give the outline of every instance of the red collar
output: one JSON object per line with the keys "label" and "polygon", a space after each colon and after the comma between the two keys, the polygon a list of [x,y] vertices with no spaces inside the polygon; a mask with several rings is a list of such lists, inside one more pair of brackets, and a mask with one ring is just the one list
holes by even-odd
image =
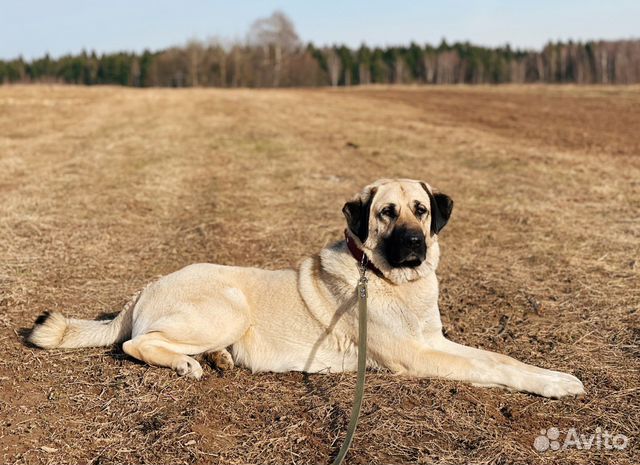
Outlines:
{"label": "red collar", "polygon": [[348,249],[353,257],[358,263],[358,264],[362,263],[363,257],[366,257],[367,268],[379,275],[382,276],[381,272],[371,261],[365,254],[357,245],[348,233],[348,232],[345,228],[345,238]]}

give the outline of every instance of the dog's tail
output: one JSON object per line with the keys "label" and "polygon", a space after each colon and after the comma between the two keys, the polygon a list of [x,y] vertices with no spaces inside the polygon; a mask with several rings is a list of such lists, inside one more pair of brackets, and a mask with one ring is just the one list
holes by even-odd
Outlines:
{"label": "dog's tail", "polygon": [[59,348],[72,348],[106,346],[127,340],[131,335],[133,310],[139,298],[139,292],[114,319],[108,320],[87,320],[68,318],[58,312],[46,312],[39,316],[31,333],[28,338],[29,342],[37,346],[48,349]]}

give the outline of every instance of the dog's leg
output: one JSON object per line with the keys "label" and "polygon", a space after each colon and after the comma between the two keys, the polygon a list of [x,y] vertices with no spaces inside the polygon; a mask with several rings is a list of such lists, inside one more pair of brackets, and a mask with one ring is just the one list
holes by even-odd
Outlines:
{"label": "dog's leg", "polygon": [[428,345],[438,350],[470,358],[481,359],[518,367],[542,374],[545,374],[550,372],[565,376],[568,379],[577,379],[569,374],[546,369],[527,364],[509,356],[486,350],[471,347],[460,344],[447,339],[440,334],[439,337],[429,341]]}
{"label": "dog's leg", "polygon": [[508,365],[517,368],[523,372],[534,376],[537,375],[547,378],[563,379],[565,383],[582,385],[579,379],[572,375],[558,371],[550,370],[525,363],[508,356],[486,350],[465,346],[449,340],[441,335],[428,341],[430,346],[438,350],[468,358],[483,360],[496,364]]}
{"label": "dog's leg", "polygon": [[420,342],[403,340],[392,341],[388,333],[380,337],[371,337],[370,350],[378,362],[397,373],[423,377],[436,377],[462,381],[485,386],[498,386],[554,398],[584,394],[584,388],[581,382],[573,376],[529,366],[509,357],[494,354],[462,346],[446,344],[427,346]]}
{"label": "dog's leg", "polygon": [[131,340],[127,341],[123,344],[123,348],[124,352],[133,357],[152,365],[172,368],[178,375],[199,379],[202,377],[203,371],[199,363],[194,359],[184,353],[185,347],[177,343],[173,343],[165,337],[162,333],[157,332],[153,332],[138,336]]}

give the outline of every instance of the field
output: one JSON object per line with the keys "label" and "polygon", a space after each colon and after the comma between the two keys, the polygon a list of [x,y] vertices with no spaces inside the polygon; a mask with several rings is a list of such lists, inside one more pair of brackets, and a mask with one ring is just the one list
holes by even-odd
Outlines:
{"label": "field", "polygon": [[[426,180],[456,200],[452,219],[441,235],[441,310],[447,335],[456,341],[505,353],[533,364],[571,372],[583,380],[588,393],[583,399],[554,400],[441,380],[409,379],[370,371],[359,430],[347,459],[349,464],[416,463],[592,463],[637,464],[640,460],[640,87],[495,87],[367,88],[348,90],[177,90],[28,86],[0,86],[0,463],[37,464],[198,463],[328,463],[341,444],[351,406],[355,375],[256,374],[238,368],[224,373],[207,367],[202,382],[180,379],[170,370],[148,367],[125,356],[119,347],[47,352],[28,346],[23,340],[37,315],[46,309],[63,311],[70,316],[92,318],[119,311],[134,293],[157,276],[200,261],[272,268],[290,267],[343,234],[342,203],[369,182],[380,177],[412,177]],[[536,452],[533,440],[549,427],[591,436],[598,428],[630,438],[625,450],[599,448]]]}

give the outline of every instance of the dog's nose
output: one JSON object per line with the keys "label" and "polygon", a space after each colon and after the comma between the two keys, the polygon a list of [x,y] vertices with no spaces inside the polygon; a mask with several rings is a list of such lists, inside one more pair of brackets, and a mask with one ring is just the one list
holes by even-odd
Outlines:
{"label": "dog's nose", "polygon": [[408,232],[405,236],[404,241],[406,246],[412,249],[416,249],[419,248],[424,240],[424,235],[420,232]]}

